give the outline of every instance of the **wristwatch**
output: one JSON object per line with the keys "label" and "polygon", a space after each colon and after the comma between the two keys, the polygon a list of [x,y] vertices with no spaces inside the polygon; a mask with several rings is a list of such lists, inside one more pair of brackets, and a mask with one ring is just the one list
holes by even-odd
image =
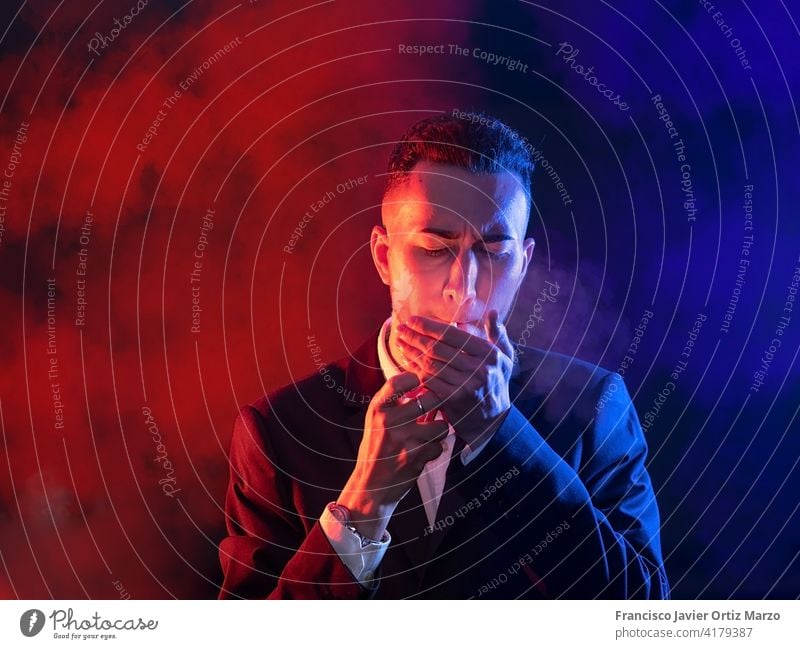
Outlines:
{"label": "wristwatch", "polygon": [[328,508],[332,515],[347,529],[357,537],[362,549],[373,545],[380,546],[388,541],[386,530],[383,535],[384,541],[375,540],[365,536],[358,531],[352,523],[350,510],[346,506],[333,502],[329,502]]}

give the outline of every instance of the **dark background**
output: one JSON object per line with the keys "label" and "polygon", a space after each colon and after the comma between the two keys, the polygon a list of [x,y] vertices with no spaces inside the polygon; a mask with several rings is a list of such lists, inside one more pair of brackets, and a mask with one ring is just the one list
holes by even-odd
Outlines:
{"label": "dark background", "polygon": [[[134,598],[213,598],[221,577],[215,547],[224,534],[223,496],[227,480],[227,448],[237,407],[316,369],[306,338],[313,334],[326,363],[349,353],[389,314],[388,294],[374,270],[367,245],[370,228],[379,218],[383,171],[394,140],[416,119],[442,111],[483,109],[501,116],[527,137],[566,186],[572,203],[565,205],[542,162],[534,180],[534,261],[511,323],[512,340],[522,335],[546,281],[559,283],[558,297],[542,306],[528,342],[618,370],[645,311],[653,313],[624,377],[643,423],[648,412],[649,467],[662,513],[664,555],[675,598],[797,597],[800,591],[798,368],[800,306],[783,311],[800,258],[797,175],[800,127],[797,110],[799,9],[795,3],[721,3],[710,12],[699,2],[320,2],[149,2],[97,55],[86,48],[97,31],[107,37],[137,2],[53,3],[37,0],[20,9],[8,2],[0,29],[1,175],[13,167],[0,228],[0,428],[0,597],[116,598],[121,587]],[[696,212],[690,221],[673,144],[651,98],[659,93],[684,144]],[[192,270],[204,215],[215,209],[199,280],[199,332],[192,332]],[[564,41],[579,51],[574,58],[631,107],[620,111],[556,54]],[[399,44],[459,44],[469,56],[399,54]],[[283,250],[304,213],[329,190],[336,195],[307,225],[290,254]],[[75,325],[81,247],[86,248],[85,324]],[[527,70],[511,71],[471,56],[474,48],[520,60]],[[759,390],[751,389],[783,315],[789,318]],[[663,404],[654,404],[681,359],[688,363]],[[681,354],[697,317],[705,318],[688,359]],[[752,185],[752,230],[745,230],[744,185]],[[753,234],[748,266],[737,282],[744,236]],[[163,117],[144,153],[136,149],[161,108]],[[162,103],[199,68],[199,74],[168,110]],[[48,279],[55,279],[54,318],[48,339]],[[87,210],[96,218],[87,246],[79,239]],[[338,193],[337,185],[366,174],[366,184]],[[58,427],[52,390],[59,389],[64,427]],[[239,43],[203,69],[203,63],[238,36]],[[143,411],[152,413],[163,447],[159,450]],[[15,133],[25,121],[27,140],[14,152]],[[738,297],[727,331],[722,317]],[[735,45],[746,51],[747,70],[736,55]],[[58,377],[47,375],[52,357],[58,362]]]}

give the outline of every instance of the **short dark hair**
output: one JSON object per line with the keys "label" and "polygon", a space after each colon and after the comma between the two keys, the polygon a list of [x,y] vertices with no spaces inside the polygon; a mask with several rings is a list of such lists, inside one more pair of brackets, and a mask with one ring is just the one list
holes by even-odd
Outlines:
{"label": "short dark hair", "polygon": [[452,165],[469,170],[474,173],[495,173],[510,172],[518,177],[531,207],[531,178],[535,164],[530,152],[530,144],[520,134],[498,118],[483,112],[454,111],[419,120],[410,127],[395,146],[389,158],[387,179],[384,191],[384,197],[393,189],[403,184],[416,164],[422,161]]}

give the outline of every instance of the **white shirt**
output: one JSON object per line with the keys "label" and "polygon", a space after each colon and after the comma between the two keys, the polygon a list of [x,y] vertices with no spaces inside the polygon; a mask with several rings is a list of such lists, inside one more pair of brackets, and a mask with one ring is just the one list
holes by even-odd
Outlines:
{"label": "white shirt", "polygon": [[[320,518],[321,527],[334,549],[357,580],[363,583],[370,582],[392,538],[387,529],[380,545],[370,545],[362,550],[356,536],[344,527],[326,508]],[[433,527],[445,483],[447,468],[451,459],[455,438],[455,431],[449,423],[449,432],[444,441],[446,447],[440,456],[425,464],[417,482],[429,525]],[[387,380],[401,371],[394,363],[387,346],[392,317],[390,315],[381,328],[378,338],[378,352],[379,362],[385,379]],[[473,450],[466,444],[460,455],[460,461],[465,465],[475,458],[490,440],[487,439]],[[437,411],[435,420],[443,419],[441,411]]]}

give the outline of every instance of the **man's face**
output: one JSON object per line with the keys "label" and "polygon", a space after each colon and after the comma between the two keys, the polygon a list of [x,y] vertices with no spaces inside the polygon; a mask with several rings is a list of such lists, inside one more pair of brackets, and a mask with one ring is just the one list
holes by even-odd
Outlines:
{"label": "man's face", "polygon": [[466,169],[437,163],[421,162],[415,166],[407,181],[386,196],[382,205],[382,226],[373,227],[371,246],[374,262],[383,282],[390,287],[394,322],[404,322],[410,315],[422,315],[446,322],[457,322],[464,331],[486,338],[483,323],[490,309],[496,309],[502,322],[506,320],[532,255],[535,240],[524,238],[528,212],[527,198],[516,177],[508,172],[493,174],[475,174]]}

